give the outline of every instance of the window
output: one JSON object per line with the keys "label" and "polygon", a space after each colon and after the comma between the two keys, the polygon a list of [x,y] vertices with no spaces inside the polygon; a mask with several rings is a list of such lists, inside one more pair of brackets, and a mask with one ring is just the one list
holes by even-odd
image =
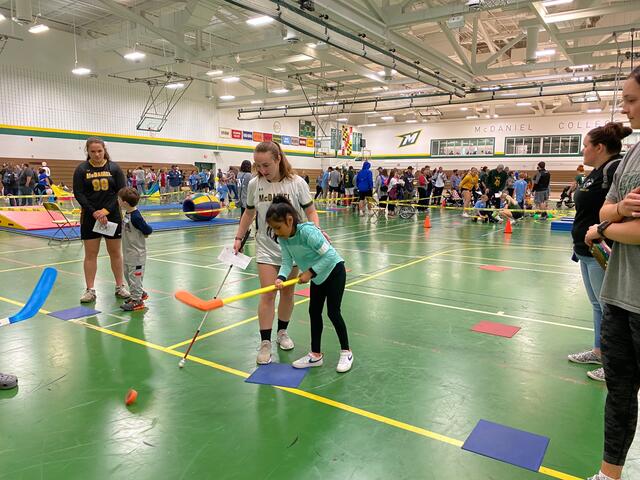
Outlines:
{"label": "window", "polygon": [[505,140],[505,155],[537,155],[541,154],[550,155],[567,155],[580,154],[582,148],[580,135],[553,135],[551,136],[508,137]]}
{"label": "window", "polygon": [[444,156],[489,156],[494,154],[495,137],[489,138],[477,138],[455,139],[435,139],[431,141],[431,157]]}
{"label": "window", "polygon": [[631,149],[636,143],[640,142],[640,130],[635,130],[634,132],[622,140],[622,152],[625,153]]}

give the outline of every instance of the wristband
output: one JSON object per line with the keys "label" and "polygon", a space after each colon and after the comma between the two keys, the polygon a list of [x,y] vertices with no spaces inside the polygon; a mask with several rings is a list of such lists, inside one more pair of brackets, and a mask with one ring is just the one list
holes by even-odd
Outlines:
{"label": "wristband", "polygon": [[623,218],[625,218],[625,216],[620,213],[619,210],[619,206],[620,202],[619,201],[616,205],[616,211],[617,215]]}

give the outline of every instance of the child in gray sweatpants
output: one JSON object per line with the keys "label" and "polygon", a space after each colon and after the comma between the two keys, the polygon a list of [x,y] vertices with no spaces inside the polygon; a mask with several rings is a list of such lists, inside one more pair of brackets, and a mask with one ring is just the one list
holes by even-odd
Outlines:
{"label": "child in gray sweatpants", "polygon": [[136,189],[129,187],[124,187],[117,193],[121,209],[125,211],[122,227],[122,243],[124,270],[131,296],[121,307],[125,312],[145,309],[144,301],[149,297],[143,289],[143,279],[146,260],[146,238],[152,233],[153,229],[146,222],[137,208],[140,196]]}

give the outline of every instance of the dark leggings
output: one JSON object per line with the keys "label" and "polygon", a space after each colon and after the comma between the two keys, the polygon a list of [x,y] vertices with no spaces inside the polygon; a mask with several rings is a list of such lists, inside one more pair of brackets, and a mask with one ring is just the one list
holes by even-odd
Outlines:
{"label": "dark leggings", "polygon": [[312,282],[310,288],[310,300],[309,311],[311,327],[311,351],[315,353],[321,353],[321,340],[323,328],[323,322],[322,313],[325,301],[326,300],[329,318],[335,328],[342,350],[349,350],[348,336],[346,326],[341,314],[341,303],[346,282],[346,273],[344,262],[340,262],[334,268],[328,277],[322,284],[318,285]]}
{"label": "dark leggings", "polygon": [[640,386],[640,314],[631,312],[610,304],[604,304],[601,332],[602,352],[602,359],[608,391],[605,408],[605,426],[604,461],[614,465],[620,466],[624,465],[627,453],[633,441],[636,428],[638,412],[638,393]]}

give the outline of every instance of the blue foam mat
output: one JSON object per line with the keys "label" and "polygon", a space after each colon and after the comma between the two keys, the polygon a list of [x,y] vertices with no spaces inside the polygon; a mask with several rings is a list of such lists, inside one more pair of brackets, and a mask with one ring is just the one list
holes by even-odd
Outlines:
{"label": "blue foam mat", "polygon": [[[215,218],[210,221],[196,222],[186,219],[158,222],[152,222],[148,224],[156,231],[162,231],[195,228],[203,228],[231,224],[236,224],[240,222],[236,219],[220,218]],[[56,240],[64,238],[61,233],[54,228],[50,229],[22,230],[2,227],[0,230],[26,235],[49,239],[55,236]],[[80,239],[80,233],[79,227],[68,227],[64,229],[70,239]]]}
{"label": "blue foam mat", "polygon": [[270,385],[274,385],[293,388],[297,388],[300,384],[308,372],[308,369],[298,369],[294,368],[289,364],[272,363],[265,365],[260,365],[245,382],[250,383]]}
{"label": "blue foam mat", "polygon": [[49,313],[49,317],[50,316],[63,320],[68,320],[86,317],[101,313],[100,311],[82,306],[76,307]]}
{"label": "blue foam mat", "polygon": [[549,438],[484,420],[480,420],[461,448],[465,450],[533,471],[537,472],[541,465],[549,443]]}

